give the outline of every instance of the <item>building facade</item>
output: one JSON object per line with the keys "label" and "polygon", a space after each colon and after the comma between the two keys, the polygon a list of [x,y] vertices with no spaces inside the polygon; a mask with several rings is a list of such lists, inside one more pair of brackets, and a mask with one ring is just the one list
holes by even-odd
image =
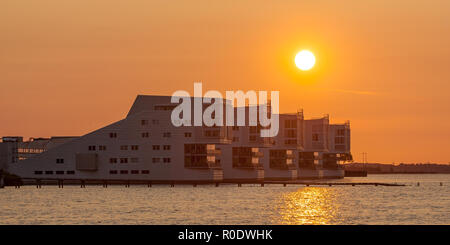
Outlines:
{"label": "building facade", "polygon": [[[330,125],[328,116],[318,119],[304,120],[302,112],[291,114],[279,114],[279,134],[272,138],[260,137],[261,126],[175,126],[171,123],[171,113],[178,103],[171,103],[171,96],[150,96],[138,95],[126,117],[121,120],[79,137],[54,137],[46,139],[38,138],[25,142],[19,137],[4,138],[0,146],[0,166],[10,173],[15,174],[25,179],[113,181],[198,182],[214,182],[246,180],[314,178],[328,177],[344,177],[335,171],[340,171],[339,163],[350,158],[350,124]],[[245,107],[246,123],[248,125],[249,107]]]}

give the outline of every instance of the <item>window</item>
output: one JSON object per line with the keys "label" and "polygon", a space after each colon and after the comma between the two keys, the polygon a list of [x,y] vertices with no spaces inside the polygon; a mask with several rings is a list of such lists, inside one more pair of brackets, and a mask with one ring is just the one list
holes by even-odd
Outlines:
{"label": "window", "polygon": [[50,175],[54,174],[53,173],[53,171],[45,171],[45,174]]}
{"label": "window", "polygon": [[312,141],[319,141],[319,134],[314,134],[316,133],[312,134]]}
{"label": "window", "polygon": [[153,119],[152,122],[152,124],[157,125],[159,124],[159,120]]}
{"label": "window", "polygon": [[192,133],[190,132],[185,132],[184,135],[187,139],[188,138],[192,137]]}
{"label": "window", "polygon": [[56,163],[59,164],[63,164],[64,163],[64,159],[58,158],[57,160],[56,158]]}
{"label": "window", "polygon": [[153,145],[152,148],[154,150],[160,150],[160,146],[158,145]]}
{"label": "window", "polygon": [[138,163],[139,161],[139,159],[135,157],[130,159],[132,163]]}
{"label": "window", "polygon": [[128,174],[128,170],[120,170],[120,174]]}
{"label": "window", "polygon": [[91,151],[95,151],[96,150],[96,146],[94,145],[90,145],[92,146],[88,146],[88,150]]}
{"label": "window", "polygon": [[164,145],[163,148],[163,150],[170,150],[171,149],[171,145]]}
{"label": "window", "polygon": [[126,145],[121,145],[120,148],[120,150],[128,150],[128,146]]}
{"label": "window", "polygon": [[149,132],[144,132],[141,134],[142,138],[149,138],[149,134],[150,136]]}
{"label": "window", "polygon": [[106,146],[104,145],[100,145],[98,146],[100,151],[105,151],[106,150]]}
{"label": "window", "polygon": [[345,129],[337,129],[336,132],[337,130],[336,134],[339,136],[345,136]]}
{"label": "window", "polygon": [[285,128],[297,128],[296,120],[286,120],[285,123]]}
{"label": "window", "polygon": [[141,120],[141,125],[144,126],[148,125],[149,124],[148,120]]}
{"label": "window", "polygon": [[132,145],[131,148],[131,150],[138,150],[139,148],[139,146],[137,145]]}
{"label": "window", "polygon": [[59,175],[63,175],[64,173],[64,171],[56,171],[56,174]]}
{"label": "window", "polygon": [[296,145],[297,144],[297,140],[295,139],[288,139],[284,141],[285,145]]}
{"label": "window", "polygon": [[148,170],[143,170],[142,169],[141,174],[148,174],[151,172]]}
{"label": "window", "polygon": [[345,142],[344,137],[335,137],[335,144],[344,144]]}
{"label": "window", "polygon": [[165,110],[165,111],[174,109],[177,106],[175,105],[156,105],[155,107],[154,105],[154,110]]}
{"label": "window", "polygon": [[171,158],[163,158],[163,162],[166,163],[170,163],[171,162]]}
{"label": "window", "polygon": [[292,129],[288,129],[284,131],[285,136],[284,134],[284,136],[288,138],[295,138],[296,136],[296,130]]}
{"label": "window", "polygon": [[67,171],[65,172],[69,175],[74,175],[75,173],[75,171]]}
{"label": "window", "polygon": [[117,133],[109,133],[109,137],[112,138],[117,138]]}
{"label": "window", "polygon": [[110,170],[109,173],[112,174],[117,174],[118,173],[117,170]]}
{"label": "window", "polygon": [[163,134],[163,138],[164,137],[168,138],[171,137],[171,133],[169,132],[164,132]]}
{"label": "window", "polygon": [[110,158],[110,161],[108,162],[113,163],[117,163],[117,158]]}
{"label": "window", "polygon": [[34,174],[37,175],[42,175],[43,173],[43,171],[34,171]]}
{"label": "window", "polygon": [[131,170],[131,174],[139,174],[139,170]]}
{"label": "window", "polygon": [[120,158],[120,163],[128,163],[128,158]]}
{"label": "window", "polygon": [[160,158],[152,158],[152,162],[155,163],[159,163],[160,162]]}

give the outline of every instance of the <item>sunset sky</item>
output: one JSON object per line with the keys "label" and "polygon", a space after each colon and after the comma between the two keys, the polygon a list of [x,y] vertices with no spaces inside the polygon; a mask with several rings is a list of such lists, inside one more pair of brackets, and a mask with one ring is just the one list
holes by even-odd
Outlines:
{"label": "sunset sky", "polygon": [[[280,112],[294,112],[303,107],[306,118],[330,114],[331,122],[340,123],[350,119],[352,131],[352,152],[356,161],[362,160],[361,152],[367,152],[369,162],[450,162],[450,34],[450,0],[441,0],[299,1],[228,0],[224,1],[198,0],[181,1],[43,0],[1,0],[0,8],[0,136],[19,135],[26,137],[40,137],[84,134],[125,117],[128,110],[137,94],[171,95],[176,90],[192,91],[194,82],[202,81],[204,90],[280,90]],[[316,65],[311,71],[301,71],[295,67],[294,57],[301,49],[308,49],[316,55]]]}

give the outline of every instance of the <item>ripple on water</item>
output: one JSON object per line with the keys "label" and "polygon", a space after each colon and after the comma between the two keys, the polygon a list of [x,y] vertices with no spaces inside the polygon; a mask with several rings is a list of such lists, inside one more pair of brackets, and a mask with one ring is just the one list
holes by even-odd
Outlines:
{"label": "ripple on water", "polygon": [[[301,187],[291,186],[283,187],[272,185],[261,187],[253,185],[240,187],[223,185],[219,188],[211,186],[199,186],[195,188],[184,186],[172,188],[164,186],[156,186],[149,188],[142,186],[133,186],[127,189],[120,186],[112,186],[106,189],[95,186],[89,186],[84,189],[74,186],[65,186],[64,190],[53,186],[45,186],[41,189],[37,189],[32,186],[25,186],[19,189],[10,188],[0,189],[0,224],[450,224],[450,175],[374,175],[367,178],[349,178],[340,181],[395,182],[409,184],[405,187],[365,186]],[[416,182],[421,182],[421,186],[416,186]],[[443,186],[438,185],[442,182]]]}

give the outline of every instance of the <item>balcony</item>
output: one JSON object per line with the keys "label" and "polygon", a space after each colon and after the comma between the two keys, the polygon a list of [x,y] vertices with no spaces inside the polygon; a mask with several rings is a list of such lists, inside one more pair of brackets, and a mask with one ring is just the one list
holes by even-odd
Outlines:
{"label": "balcony", "polygon": [[270,158],[270,168],[276,169],[287,170],[291,170],[296,168],[292,161],[292,159],[284,158]]}
{"label": "balcony", "polygon": [[262,158],[264,155],[264,153],[262,152],[257,151],[259,152],[252,152],[252,156],[255,157]]}
{"label": "balcony", "polygon": [[185,168],[194,169],[208,169],[217,168],[221,168],[221,166],[219,162],[218,162],[214,159],[203,159],[199,161],[185,161]]}
{"label": "balcony", "polygon": [[293,151],[287,151],[286,154],[286,158],[291,159],[293,159],[295,157]]}
{"label": "balcony", "polygon": [[263,167],[261,163],[257,162],[241,162],[237,162],[233,161],[233,168],[248,169],[262,169]]}
{"label": "balcony", "polygon": [[221,150],[219,149],[207,149],[206,151],[208,155],[219,155],[221,154]]}

